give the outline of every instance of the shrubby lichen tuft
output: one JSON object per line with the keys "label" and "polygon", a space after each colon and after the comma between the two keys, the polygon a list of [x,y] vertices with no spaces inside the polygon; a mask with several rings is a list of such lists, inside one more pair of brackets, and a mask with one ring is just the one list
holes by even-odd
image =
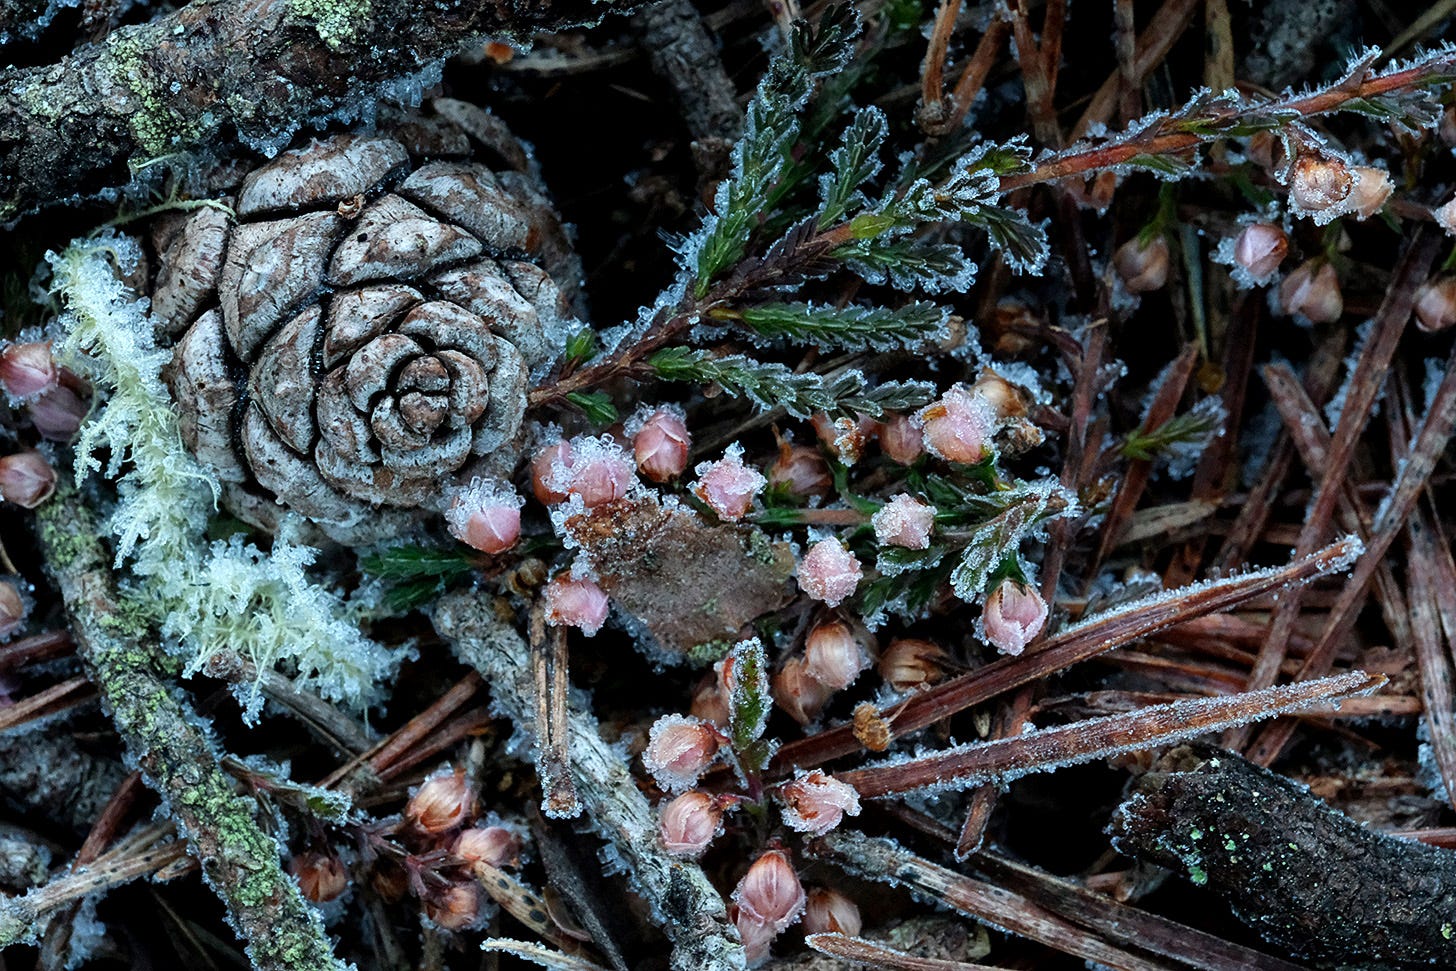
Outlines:
{"label": "shrubby lichen tuft", "polygon": [[[374,700],[377,686],[399,660],[349,622],[347,604],[308,574],[316,552],[280,534],[267,554],[238,537],[209,544],[204,537],[215,506],[218,484],[184,447],[161,371],[170,354],[156,346],[146,300],[136,298],[116,276],[141,258],[136,242],[110,233],[74,243],[62,253],[47,256],[53,271],[53,291],[63,303],[58,354],[95,386],[98,403],[75,444],[77,482],[96,472],[115,481],[119,499],[110,521],[118,562],[129,560],[132,580],[124,594],[142,608],[193,672],[222,651],[238,652],[254,664],[259,674],[283,663],[330,700],[361,708]],[[250,717],[256,717],[262,700],[255,683],[243,685],[243,699]],[[96,456],[103,448],[110,456],[104,468]]]}

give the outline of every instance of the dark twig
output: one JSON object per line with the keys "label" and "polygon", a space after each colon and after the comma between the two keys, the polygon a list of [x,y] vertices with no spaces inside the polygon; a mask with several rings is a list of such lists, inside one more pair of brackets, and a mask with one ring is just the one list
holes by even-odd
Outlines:
{"label": "dark twig", "polygon": [[570,744],[566,690],[569,683],[566,631],[560,627],[546,628],[544,603],[538,600],[531,610],[529,627],[532,675],[535,691],[536,770],[542,789],[542,811],[550,818],[565,818],[577,816],[582,809],[572,779],[569,754]]}
{"label": "dark twig", "polygon": [[1133,796],[1119,809],[1110,828],[1119,851],[1179,870],[1230,899],[1237,914],[1272,942],[1323,964],[1378,969],[1456,966],[1456,936],[1451,915],[1456,911],[1456,857],[1445,850],[1376,833],[1322,803],[1308,789],[1228,752],[1201,746],[1185,746],[1168,753],[1155,770],[1142,777]]}

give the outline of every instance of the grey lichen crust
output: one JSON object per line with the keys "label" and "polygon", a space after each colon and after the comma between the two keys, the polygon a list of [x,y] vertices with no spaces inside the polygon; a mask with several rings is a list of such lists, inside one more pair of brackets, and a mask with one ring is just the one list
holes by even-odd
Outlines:
{"label": "grey lichen crust", "polygon": [[[311,520],[338,542],[364,543],[395,535],[441,505],[450,486],[482,474],[509,474],[523,417],[529,372],[552,355],[567,302],[554,277],[573,278],[576,270],[562,227],[526,167],[526,156],[489,114],[460,102],[438,101],[435,115],[414,120],[394,135],[335,135],[294,148],[246,176],[236,194],[236,224],[222,211],[202,208],[158,231],[159,269],[153,295],[154,316],[164,332],[180,333],[169,373],[185,444],[223,481],[230,511],[264,528],[272,528],[278,503]],[[508,166],[497,172],[470,157],[477,144],[492,146]]]}
{"label": "grey lichen crust", "polygon": [[[696,862],[667,855],[658,842],[655,814],[638,788],[623,757],[602,740],[595,717],[573,705],[568,714],[569,762],[584,814],[626,868],[635,888],[653,906],[657,921],[674,945],[670,966],[676,971],[737,971],[745,967],[744,951],[728,921],[724,901]],[[526,643],[511,624],[501,620],[489,599],[472,592],[449,594],[437,605],[433,620],[438,633],[451,644],[461,660],[477,669],[489,685],[496,705],[519,726],[533,726],[535,691]]]}

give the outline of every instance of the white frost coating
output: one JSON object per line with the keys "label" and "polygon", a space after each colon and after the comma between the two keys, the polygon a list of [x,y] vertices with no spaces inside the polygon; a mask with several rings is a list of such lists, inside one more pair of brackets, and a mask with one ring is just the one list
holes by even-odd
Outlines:
{"label": "white frost coating", "polygon": [[[1375,321],[1372,317],[1356,327],[1356,340],[1352,349],[1343,362],[1344,377],[1331,399],[1325,406],[1324,411],[1329,428],[1334,429],[1338,427],[1342,416],[1345,402],[1351,389],[1351,383],[1375,327]],[[1385,387],[1383,383],[1372,401],[1370,417],[1374,417],[1385,395]]]}
{"label": "white frost coating", "polygon": [[[88,378],[104,401],[83,426],[75,447],[77,483],[93,471],[115,480],[119,501],[109,526],[117,539],[117,564],[130,557],[133,578],[123,594],[146,609],[168,641],[188,658],[188,671],[195,672],[212,657],[227,652],[244,653],[261,674],[284,662],[327,699],[361,709],[376,699],[377,687],[400,658],[364,637],[348,617],[350,606],[307,574],[317,552],[294,542],[286,523],[268,554],[240,541],[205,543],[205,531],[215,505],[218,484],[182,445],[172,402],[159,373],[171,355],[156,346],[145,300],[137,300],[117,278],[112,263],[124,270],[141,257],[136,242],[115,234],[75,243],[61,254],[47,254],[54,271],[53,289],[67,307],[58,324],[65,335],[56,350],[69,366]],[[263,699],[255,684],[241,688],[248,718],[257,718]],[[102,446],[111,453],[105,470],[93,456]]]}

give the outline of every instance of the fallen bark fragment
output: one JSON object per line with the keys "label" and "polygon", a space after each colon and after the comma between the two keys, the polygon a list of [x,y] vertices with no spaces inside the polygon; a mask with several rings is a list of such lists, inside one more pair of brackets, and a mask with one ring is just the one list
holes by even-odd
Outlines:
{"label": "fallen bark fragment", "polygon": [[1225,751],[1199,745],[1175,748],[1139,781],[1135,793],[1116,811],[1110,829],[1117,850],[1185,872],[1196,884],[1206,884],[1228,898],[1236,914],[1268,940],[1299,956],[1327,965],[1382,969],[1456,967],[1456,856],[1438,848],[1373,832],[1311,795],[1305,787]]}
{"label": "fallen bark fragment", "polygon": [[[601,739],[595,716],[572,705],[567,714],[570,766],[585,816],[603,836],[632,879],[633,885],[652,906],[657,922],[673,943],[672,968],[676,971],[736,971],[745,967],[743,950],[730,929],[723,900],[697,863],[670,857],[659,845],[655,814],[636,786],[624,757]],[[461,592],[442,598],[433,616],[435,627],[463,660],[482,674],[499,709],[522,728],[534,727],[535,687],[526,640],[495,613],[495,604],[473,592]]]}

